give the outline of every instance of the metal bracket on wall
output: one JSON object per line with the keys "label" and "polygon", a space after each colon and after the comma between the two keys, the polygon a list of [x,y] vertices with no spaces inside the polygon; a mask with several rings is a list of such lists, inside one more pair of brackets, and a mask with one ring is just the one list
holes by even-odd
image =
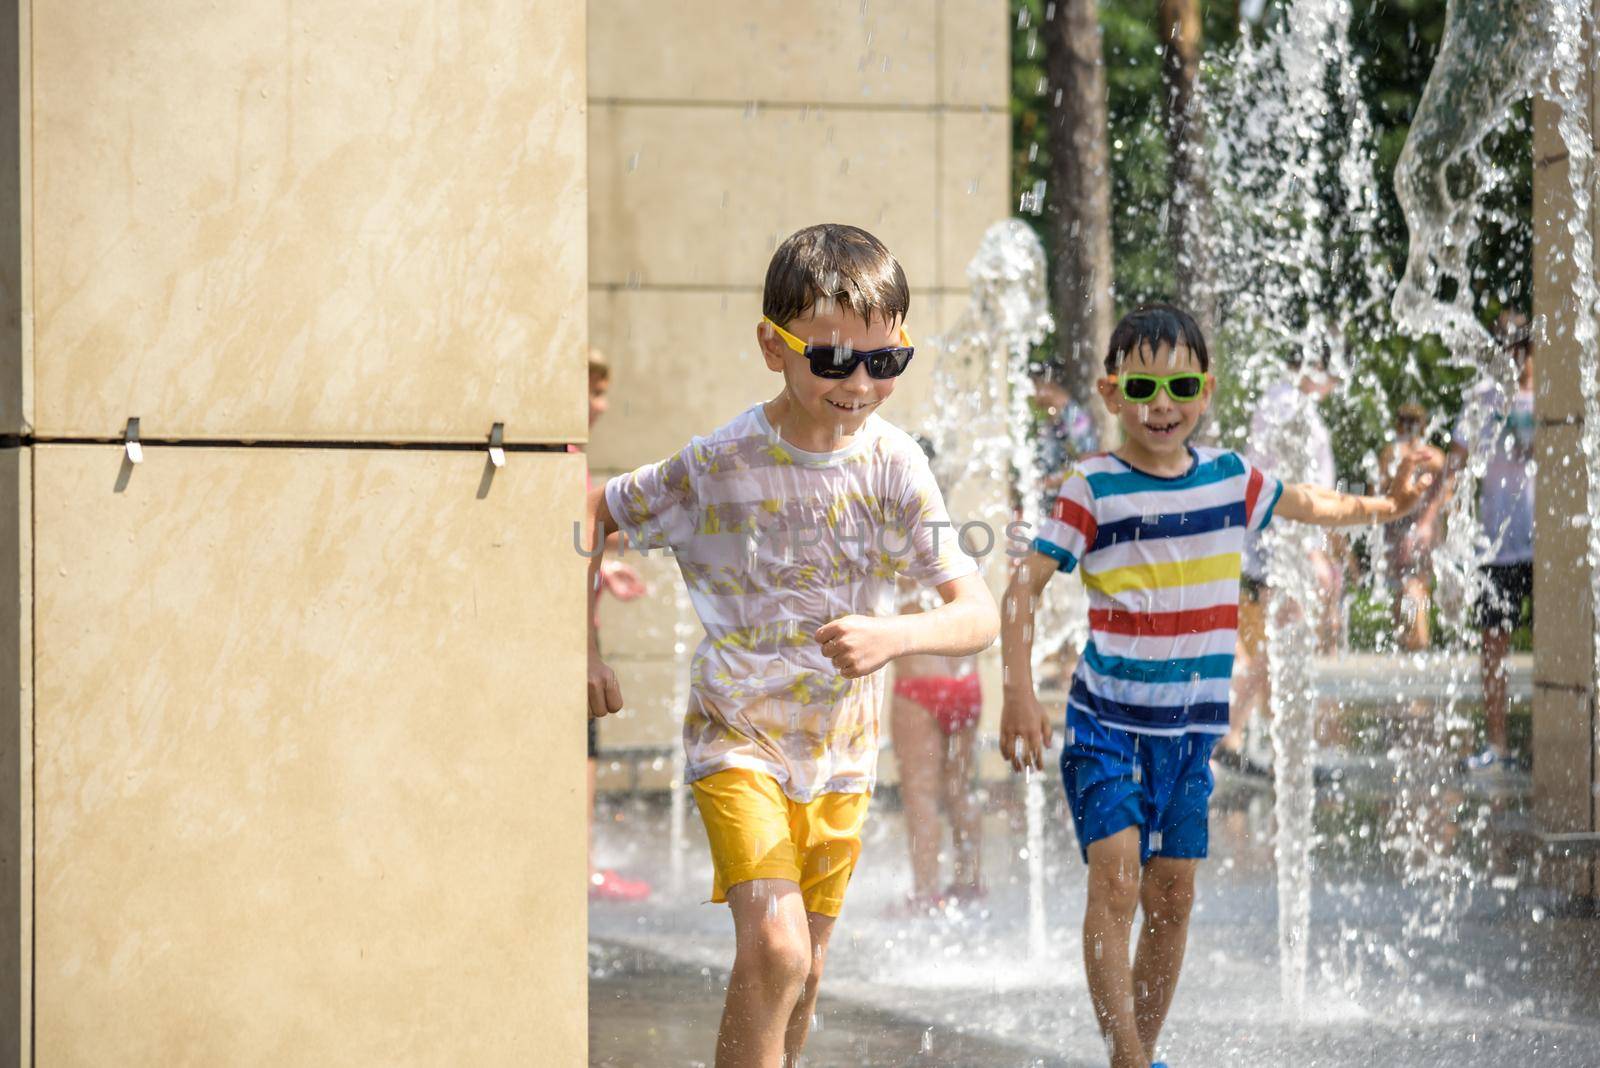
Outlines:
{"label": "metal bracket on wall", "polygon": [[136,417],[130,417],[127,422],[124,438],[124,446],[127,459],[131,464],[138,464],[142,462],[143,456],[142,445],[140,441],[140,419]]}
{"label": "metal bracket on wall", "polygon": [[492,464],[495,468],[501,468],[505,466],[506,458],[503,439],[504,435],[504,423],[495,422],[492,427],[489,437],[489,457]]}

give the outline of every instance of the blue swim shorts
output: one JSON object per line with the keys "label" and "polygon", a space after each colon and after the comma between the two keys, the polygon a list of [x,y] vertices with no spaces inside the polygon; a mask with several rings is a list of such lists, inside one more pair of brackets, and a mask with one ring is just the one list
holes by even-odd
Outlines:
{"label": "blue swim shorts", "polygon": [[1139,827],[1141,865],[1152,857],[1203,858],[1207,855],[1209,798],[1215,784],[1208,764],[1217,735],[1191,733],[1172,737],[1137,734],[1101,723],[1094,716],[1069,705],[1061,765],[1064,786],[1084,861],[1090,844],[1133,826]]}

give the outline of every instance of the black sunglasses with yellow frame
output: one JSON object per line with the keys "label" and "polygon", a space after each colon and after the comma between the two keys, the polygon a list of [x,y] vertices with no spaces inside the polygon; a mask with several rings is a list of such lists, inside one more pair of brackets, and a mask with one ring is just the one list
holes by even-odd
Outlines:
{"label": "black sunglasses with yellow frame", "polygon": [[905,371],[915,352],[908,334],[902,325],[899,332],[902,345],[871,350],[855,350],[847,346],[809,344],[786,330],[767,316],[764,321],[789,348],[807,358],[813,374],[820,378],[841,380],[849,377],[861,363],[865,363],[870,377],[881,380],[895,378]]}

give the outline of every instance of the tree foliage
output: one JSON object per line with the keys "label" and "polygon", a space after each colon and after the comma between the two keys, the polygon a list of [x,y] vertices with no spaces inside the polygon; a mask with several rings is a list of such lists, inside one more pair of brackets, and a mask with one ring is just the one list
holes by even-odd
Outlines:
{"label": "tree foliage", "polygon": [[[1100,14],[1108,87],[1116,315],[1145,300],[1171,297],[1174,281],[1166,227],[1169,155],[1161,124],[1161,49],[1157,34],[1157,0],[1100,0]],[[1445,0],[1357,0],[1350,30],[1352,48],[1361,61],[1363,93],[1374,128],[1379,210],[1377,255],[1396,277],[1405,265],[1407,232],[1391,178],[1444,31]],[[1361,383],[1329,409],[1341,474],[1359,480],[1363,458],[1380,449],[1387,431],[1385,411],[1411,400],[1425,405],[1444,425],[1459,406],[1461,389],[1472,378],[1473,369],[1455,366],[1437,339],[1403,338],[1381,322],[1362,336],[1345,339],[1355,353]],[[1488,218],[1473,257],[1479,309],[1486,324],[1506,305],[1526,311],[1531,303],[1532,117],[1524,105],[1498,135],[1491,154],[1507,178],[1487,199]],[[1013,178],[1016,200],[1052,253],[1041,213],[1051,210],[1051,189],[1044,185],[1042,198],[1031,197],[1049,171],[1043,114],[1052,106],[1054,90],[1044,79],[1042,46],[1037,33],[1050,0],[1011,0],[1016,29],[1013,41]],[[1238,9],[1230,4],[1204,7],[1206,63],[1219,63],[1238,38]],[[1267,0],[1261,19],[1282,18],[1284,0]]]}

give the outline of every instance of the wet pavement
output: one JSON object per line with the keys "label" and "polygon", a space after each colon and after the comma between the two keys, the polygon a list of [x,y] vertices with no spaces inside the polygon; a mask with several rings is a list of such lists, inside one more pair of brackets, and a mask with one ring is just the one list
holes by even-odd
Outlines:
{"label": "wet pavement", "polygon": [[[615,943],[590,943],[590,1064],[607,1068],[633,1068],[640,1065],[709,1065],[725,993],[726,969],[707,966],[698,967]],[[947,1029],[939,1031],[911,1015],[878,1010],[824,993],[819,998],[818,1021],[807,1044],[806,1060],[809,1065],[1018,1065],[1038,1062],[1025,1047]]]}
{"label": "wet pavement", "polygon": [[[1572,1068],[1600,1066],[1600,922],[1534,880],[1526,860],[1498,847],[1495,829],[1518,819],[1526,779],[1452,783],[1429,793],[1430,812],[1405,812],[1374,772],[1359,790],[1337,778],[1319,787],[1309,981],[1303,1009],[1289,1010],[1280,989],[1271,792],[1256,781],[1224,779],[1213,801],[1211,858],[1203,864],[1183,979],[1163,1039],[1162,1054],[1174,1065],[1281,1066],[1534,1064]],[[901,906],[909,881],[901,816],[891,790],[876,798],[860,866],[835,935],[807,1065],[901,1065],[996,1066],[1105,1064],[1105,1055],[1090,1015],[1081,959],[1084,872],[1056,782],[1046,783],[1044,850],[1034,861],[1044,885],[1044,938],[1029,939],[1029,872],[1021,790],[1001,785],[988,790],[984,870],[991,892],[979,908],[907,919]],[[652,880],[657,892],[647,903],[591,905],[591,1064],[709,1065],[733,939],[726,908],[707,904],[711,868],[692,803],[675,889],[667,806],[659,799],[623,799],[604,804],[596,842],[596,861]]]}

